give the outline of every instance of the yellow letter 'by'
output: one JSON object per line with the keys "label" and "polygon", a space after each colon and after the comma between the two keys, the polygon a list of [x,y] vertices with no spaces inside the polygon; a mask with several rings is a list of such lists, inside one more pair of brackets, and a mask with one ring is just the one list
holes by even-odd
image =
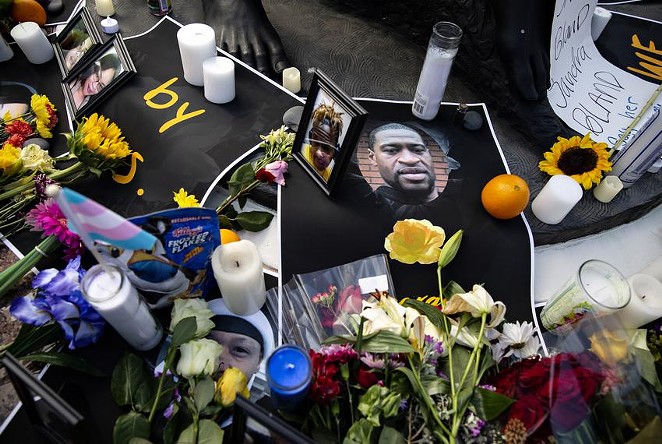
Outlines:
{"label": "yellow letter 'by'", "polygon": [[[178,79],[176,76],[158,87],[147,92],[143,97],[148,107],[155,109],[165,109],[175,104],[178,100],[178,94],[175,92],[168,89],[168,87],[175,83]],[[195,111],[188,113],[184,113],[189,105],[189,102],[184,102],[178,109],[175,118],[171,119],[162,125],[159,130],[159,134],[164,132],[173,126],[185,120],[195,117],[204,113],[204,109]],[[152,99],[160,94],[164,94],[170,97],[168,101],[164,103],[155,103]]]}

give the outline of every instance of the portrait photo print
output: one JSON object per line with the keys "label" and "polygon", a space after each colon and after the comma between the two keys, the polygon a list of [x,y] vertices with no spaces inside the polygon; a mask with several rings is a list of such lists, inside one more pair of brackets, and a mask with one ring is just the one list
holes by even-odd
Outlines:
{"label": "portrait photo print", "polygon": [[85,61],[94,51],[98,47],[103,43],[100,34],[95,25],[88,10],[84,7],[73,16],[69,22],[58,34],[53,44],[55,54],[62,73],[62,77],[66,78],[72,70]]}
{"label": "portrait photo print", "polygon": [[322,71],[316,70],[312,82],[298,129],[293,148],[293,155],[327,195],[331,194],[352,155],[358,137],[368,113],[356,102],[341,90]]}
{"label": "portrait photo print", "polygon": [[61,82],[67,105],[77,121],[90,112],[124,82],[136,73],[136,69],[121,38],[116,35],[94,52],[86,62],[80,64],[79,68],[74,71]]}

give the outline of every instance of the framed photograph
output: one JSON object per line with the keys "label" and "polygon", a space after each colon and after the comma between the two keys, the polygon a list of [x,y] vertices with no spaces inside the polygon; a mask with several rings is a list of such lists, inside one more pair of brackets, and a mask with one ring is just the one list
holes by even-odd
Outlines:
{"label": "framed photograph", "polygon": [[314,74],[309,92],[299,125],[293,148],[293,155],[309,174],[320,186],[327,195],[331,195],[334,187],[339,181],[351,157],[364,123],[367,117],[367,112],[355,101],[345,93],[336,85],[319,69]]}
{"label": "framed photograph", "polygon": [[2,363],[25,409],[31,423],[47,438],[49,442],[61,444],[82,444],[87,438],[85,431],[85,420],[83,416],[66,402],[53,390],[34,376],[14,357],[9,352],[2,359]]}
{"label": "framed photograph", "polygon": [[97,29],[87,8],[82,7],[71,19],[67,25],[59,32],[53,44],[55,54],[62,73],[62,77],[65,78],[80,64],[84,62],[102,43],[101,35]]}
{"label": "framed photograph", "polygon": [[313,440],[292,426],[287,423],[276,414],[270,412],[264,408],[240,396],[237,396],[234,406],[233,422],[230,437],[223,441],[232,443],[245,442],[272,442],[296,444],[314,444]]}
{"label": "framed photograph", "polygon": [[66,102],[73,116],[77,120],[87,114],[106,98],[123,83],[137,72],[124,43],[120,36],[116,35],[95,51],[85,62],[81,62],[79,67],[63,80],[62,85]]}

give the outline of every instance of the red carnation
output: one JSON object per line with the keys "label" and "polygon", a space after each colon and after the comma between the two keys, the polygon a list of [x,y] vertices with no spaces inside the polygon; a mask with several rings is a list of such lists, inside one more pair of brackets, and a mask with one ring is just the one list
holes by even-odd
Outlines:
{"label": "red carnation", "polygon": [[9,134],[16,134],[24,136],[26,138],[34,133],[33,129],[27,122],[17,119],[5,125],[5,132]]}
{"label": "red carnation", "polygon": [[379,379],[377,373],[362,365],[359,368],[356,377],[357,382],[363,389],[367,389],[372,386],[378,383]]}
{"label": "red carnation", "polygon": [[329,405],[333,399],[339,395],[340,391],[340,383],[324,375],[317,375],[312,385],[310,393],[310,398],[318,404],[323,405]]}
{"label": "red carnation", "polygon": [[270,172],[263,168],[259,170],[258,170],[256,174],[256,179],[261,182],[265,182],[269,183],[274,181],[275,180],[275,176]]}
{"label": "red carnation", "polygon": [[58,123],[58,119],[57,115],[55,111],[50,103],[45,103],[45,107],[49,114],[49,122],[47,126],[50,130],[51,129]]}
{"label": "red carnation", "polygon": [[6,143],[8,143],[13,146],[19,148],[21,148],[26,139],[22,134],[13,134],[7,139]]}

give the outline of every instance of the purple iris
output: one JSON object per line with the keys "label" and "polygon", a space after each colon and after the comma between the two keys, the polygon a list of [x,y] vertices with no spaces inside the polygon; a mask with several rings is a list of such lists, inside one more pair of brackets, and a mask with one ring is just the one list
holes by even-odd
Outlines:
{"label": "purple iris", "polygon": [[39,326],[51,321],[57,322],[63,330],[70,349],[80,348],[97,342],[103,331],[106,322],[83,297],[79,287],[80,281],[86,271],[80,268],[80,256],[70,260],[64,270],[48,269],[40,272],[33,281],[32,286],[37,292],[15,299],[10,306],[10,313],[22,322],[32,325]]}

